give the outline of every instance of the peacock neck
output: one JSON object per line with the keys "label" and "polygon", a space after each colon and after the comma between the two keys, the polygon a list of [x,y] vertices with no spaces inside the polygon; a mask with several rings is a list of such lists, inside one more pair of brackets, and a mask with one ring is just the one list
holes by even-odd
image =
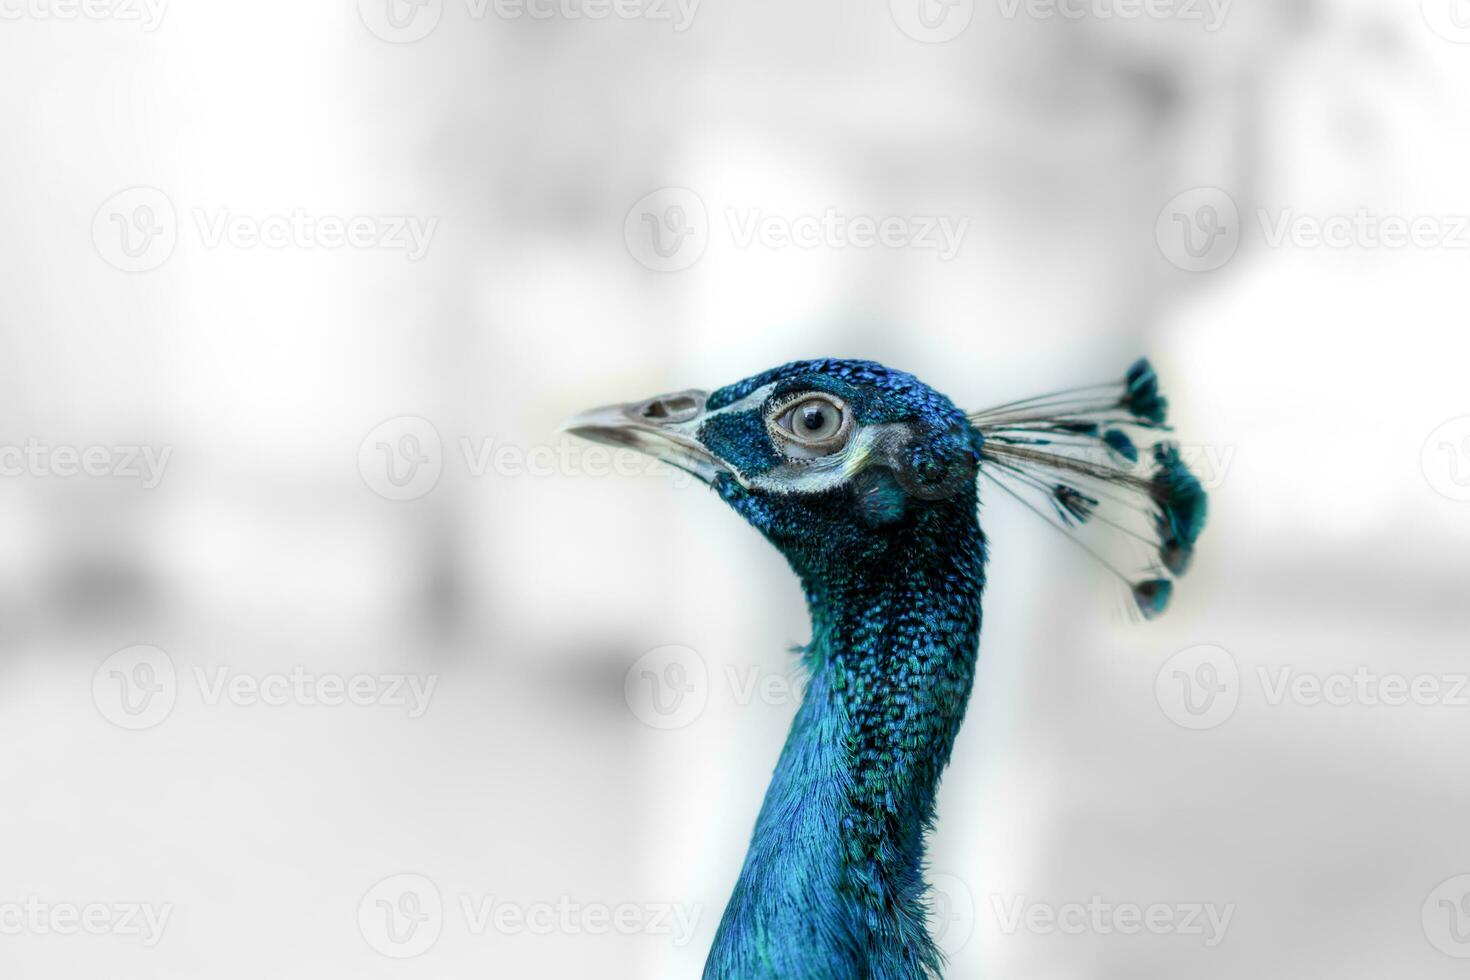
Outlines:
{"label": "peacock neck", "polygon": [[849,978],[864,977],[920,978],[938,970],[938,957],[924,925],[922,870],[925,834],[933,819],[935,797],[970,696],[978,643],[985,548],[971,509],[969,521],[944,533],[901,540],[881,561],[838,574],[803,577],[812,623],[812,641],[804,655],[811,678],[767,792],[741,875],[721,925],[705,976],[725,980],[771,977]]}

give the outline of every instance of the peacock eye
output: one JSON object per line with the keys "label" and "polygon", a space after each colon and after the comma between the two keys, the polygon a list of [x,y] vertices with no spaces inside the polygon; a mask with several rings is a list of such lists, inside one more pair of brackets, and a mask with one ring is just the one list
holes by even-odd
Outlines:
{"label": "peacock eye", "polygon": [[827,394],[809,394],[801,397],[777,411],[773,427],[775,434],[793,450],[792,454],[802,458],[813,458],[835,452],[845,444],[851,429],[850,412],[841,400]]}

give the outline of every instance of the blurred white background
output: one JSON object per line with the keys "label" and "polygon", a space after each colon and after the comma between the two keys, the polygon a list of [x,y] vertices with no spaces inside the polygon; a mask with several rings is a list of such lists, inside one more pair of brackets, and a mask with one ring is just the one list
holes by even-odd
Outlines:
{"label": "blurred white background", "polygon": [[[587,977],[656,980],[698,976],[793,709],[790,647],[808,639],[800,594],[782,559],[709,493],[671,473],[566,442],[556,425],[582,407],[689,387],[714,388],[800,356],[866,356],[911,371],[971,408],[1118,374],[1139,353],[1159,364],[1183,441],[1214,496],[1199,562],[1163,621],[1135,626],[1084,556],[993,491],[984,511],[993,551],[976,696],[943,791],[932,859],[953,978],[1459,978],[1470,955],[1467,636],[1470,527],[1470,344],[1463,297],[1470,252],[1470,7],[1462,0],[865,0],[620,0],[266,0],[233,6],[145,0],[0,0],[2,267],[0,298],[0,782],[0,973],[8,977]],[[706,670],[695,707],[669,729],[624,689],[631,664],[672,643]],[[1046,916],[1089,904],[1224,912],[1229,925],[1123,930],[1116,915],[1049,929]]]}

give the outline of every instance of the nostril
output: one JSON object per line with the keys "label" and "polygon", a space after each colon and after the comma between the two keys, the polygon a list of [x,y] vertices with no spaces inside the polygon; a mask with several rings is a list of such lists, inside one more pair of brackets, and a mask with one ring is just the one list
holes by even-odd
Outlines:
{"label": "nostril", "polygon": [[681,421],[697,413],[699,402],[689,395],[674,395],[652,399],[645,404],[640,414],[645,419],[658,422]]}

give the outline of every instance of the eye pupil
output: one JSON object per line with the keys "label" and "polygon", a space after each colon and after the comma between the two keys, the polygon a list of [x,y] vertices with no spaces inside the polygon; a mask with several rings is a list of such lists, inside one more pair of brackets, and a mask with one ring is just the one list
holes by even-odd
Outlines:
{"label": "eye pupil", "polygon": [[845,405],[826,395],[805,394],[785,403],[767,421],[772,434],[785,454],[804,459],[814,459],[831,454],[842,448],[851,432],[851,418]]}

